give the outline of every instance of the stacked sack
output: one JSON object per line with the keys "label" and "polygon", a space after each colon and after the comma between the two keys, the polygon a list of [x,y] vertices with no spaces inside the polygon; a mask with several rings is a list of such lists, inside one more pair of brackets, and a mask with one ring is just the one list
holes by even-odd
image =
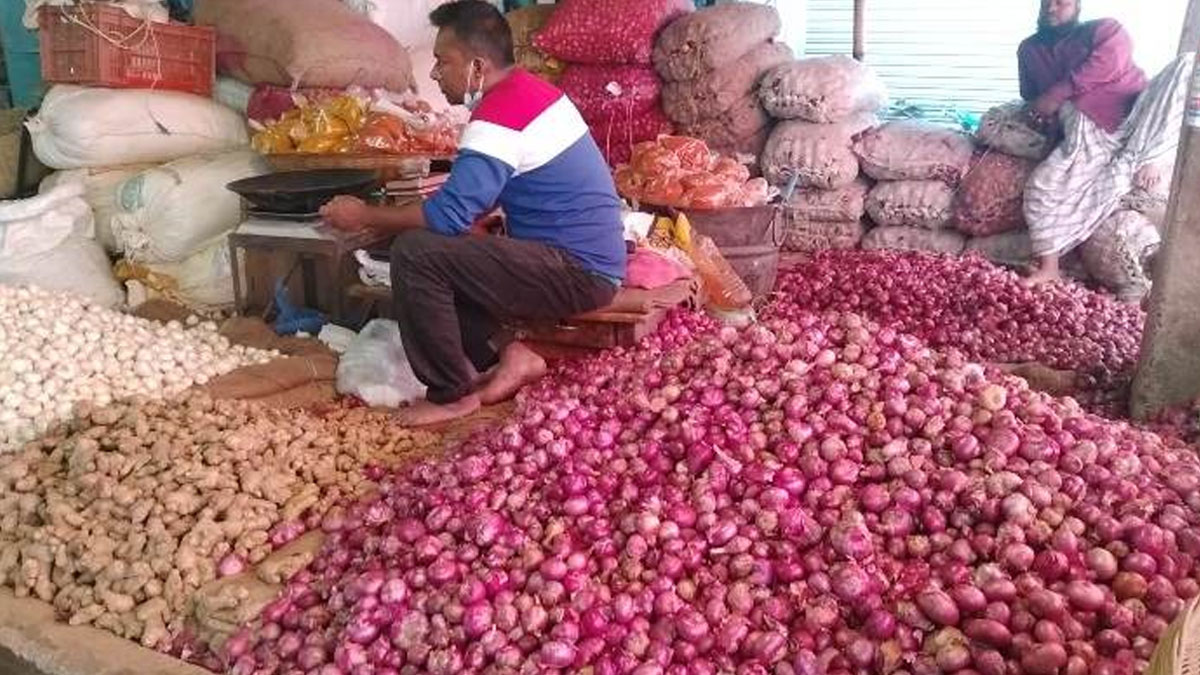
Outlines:
{"label": "stacked sack", "polygon": [[555,11],[557,5],[532,5],[507,12],[506,18],[512,33],[514,48],[514,56],[516,65],[550,82],[556,82],[562,73],[564,65],[561,61],[545,54],[534,45],[535,38]]}
{"label": "stacked sack", "polygon": [[[69,290],[82,293],[89,284],[97,290],[90,295],[112,305],[113,274],[104,254],[123,255],[139,247],[131,219],[140,214],[144,204],[121,196],[137,194],[128,185],[141,182],[143,173],[164,163],[196,161],[196,157],[220,156],[231,151],[245,153],[249,138],[244,121],[236,112],[205,97],[181,92],[87,88],[59,84],[48,92],[37,116],[27,123],[35,154],[44,165],[60,171],[43,181],[40,198],[52,200],[55,195],[73,194],[89,207],[86,244],[76,236],[65,239],[63,248],[40,251],[42,266],[27,262],[25,275],[4,275],[10,282],[20,281],[57,289],[54,278],[38,278],[37,269],[74,269]],[[160,200],[174,206],[142,215],[147,233],[140,245],[151,250],[166,242],[188,241],[188,246],[168,246],[171,257],[148,257],[150,263],[183,263],[238,224],[237,199],[223,187],[226,182],[265,170],[256,158],[250,157],[227,170],[220,170],[205,183],[193,180],[188,166],[168,168],[163,182],[173,186]],[[233,302],[226,255],[223,268],[188,279],[187,285],[218,296],[221,305]],[[97,271],[96,260],[105,260],[103,272]],[[225,204],[231,198],[235,205],[232,215]]]}
{"label": "stacked sack", "polygon": [[954,207],[955,227],[970,238],[965,247],[1000,265],[1025,269],[1032,261],[1031,245],[1023,213],[1023,199],[1025,184],[1038,163],[1047,157],[1053,148],[1052,140],[1031,125],[1023,103],[1014,102],[992,108],[983,117],[975,139],[984,149],[961,182]]}
{"label": "stacked sack", "polygon": [[957,131],[925,122],[906,120],[888,123],[860,134],[854,141],[853,150],[864,173],[877,182],[866,197],[865,208],[876,227],[865,235],[861,245],[867,249],[916,250],[958,255],[965,249],[965,236],[953,228],[955,190],[969,171],[974,155],[974,146],[971,138]]}
{"label": "stacked sack", "polygon": [[656,36],[663,27],[692,8],[690,0],[563,0],[532,42],[537,49],[568,64],[557,84],[577,107],[611,166],[628,163],[634,145],[671,133],[673,127],[661,108],[662,83],[651,64],[651,56]]}
{"label": "stacked sack", "polygon": [[859,162],[852,149],[854,138],[877,124],[875,112],[886,104],[886,90],[873,70],[846,55],[788,61],[767,72],[761,79],[758,95],[766,112],[779,121],[771,133],[762,157],[761,168],[766,179],[783,190],[794,186],[786,211],[788,230],[785,249],[807,253],[830,248],[851,248],[857,246],[865,233],[863,218],[870,183],[860,176]]}
{"label": "stacked sack", "polygon": [[663,109],[683,134],[704,140],[712,149],[729,154],[761,155],[772,124],[756,96],[758,83],[765,72],[792,59],[790,47],[773,41],[780,31],[780,18],[774,6],[733,2],[703,9],[678,19],[664,29],[655,45],[653,59],[657,71],[667,82],[662,91]]}

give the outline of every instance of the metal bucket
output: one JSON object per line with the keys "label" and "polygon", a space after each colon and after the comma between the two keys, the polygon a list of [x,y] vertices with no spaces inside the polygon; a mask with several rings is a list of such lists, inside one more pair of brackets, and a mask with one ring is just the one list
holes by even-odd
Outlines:
{"label": "metal bucket", "polygon": [[762,206],[709,210],[684,210],[696,234],[710,237],[734,270],[748,287],[756,300],[765,296],[773,290],[777,276],[781,249],[785,234],[781,209],[775,206]]}

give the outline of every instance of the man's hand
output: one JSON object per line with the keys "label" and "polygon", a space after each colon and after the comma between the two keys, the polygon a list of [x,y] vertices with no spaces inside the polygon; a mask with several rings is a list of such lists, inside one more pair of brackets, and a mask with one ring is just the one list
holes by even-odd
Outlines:
{"label": "man's hand", "polygon": [[343,195],[336,197],[321,207],[320,214],[327,225],[339,230],[349,232],[358,232],[367,228],[369,207],[361,198]]}
{"label": "man's hand", "polygon": [[1035,100],[1032,105],[1034,112],[1041,117],[1047,119],[1052,119],[1056,117],[1063,103],[1045,94]]}

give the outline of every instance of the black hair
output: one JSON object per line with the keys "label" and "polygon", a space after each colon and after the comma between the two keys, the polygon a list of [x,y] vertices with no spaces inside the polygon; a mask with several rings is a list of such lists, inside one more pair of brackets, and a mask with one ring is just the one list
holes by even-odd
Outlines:
{"label": "black hair", "polygon": [[470,48],[476,55],[488,58],[501,67],[514,65],[514,50],[511,30],[505,18],[496,7],[484,0],[454,0],[436,8],[429,15],[430,22],[439,29],[450,29],[459,40]]}

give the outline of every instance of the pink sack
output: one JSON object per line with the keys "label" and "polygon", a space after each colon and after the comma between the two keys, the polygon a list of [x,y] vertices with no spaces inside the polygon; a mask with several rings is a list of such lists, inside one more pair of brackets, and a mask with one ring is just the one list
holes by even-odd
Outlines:
{"label": "pink sack", "polygon": [[660,29],[679,16],[690,11],[693,6],[691,0],[564,0],[534,40],[534,46],[546,53],[568,62],[592,64],[650,64],[656,35]]}
{"label": "pink sack", "polygon": [[626,277],[624,285],[628,287],[652,290],[668,285],[677,280],[691,277],[691,272],[676,261],[651,249],[640,247],[629,257],[627,263]]}
{"label": "pink sack", "polygon": [[[658,105],[662,85],[653,67],[630,65],[609,66],[601,65],[570,65],[563,74],[558,83],[559,88],[570,98],[588,123],[599,123],[618,116],[640,116]],[[609,89],[610,83],[619,94],[614,95]]]}

